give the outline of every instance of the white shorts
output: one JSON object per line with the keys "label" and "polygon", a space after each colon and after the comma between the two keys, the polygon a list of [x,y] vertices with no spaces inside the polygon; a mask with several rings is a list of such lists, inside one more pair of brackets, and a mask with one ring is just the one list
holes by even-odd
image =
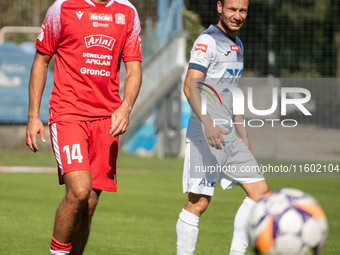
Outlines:
{"label": "white shorts", "polygon": [[205,194],[203,195],[213,196],[216,183],[218,181],[224,190],[235,186],[238,184],[246,184],[258,182],[264,180],[264,178],[253,155],[241,139],[237,138],[238,139],[226,143],[222,150],[218,150],[210,146],[207,141],[202,141],[188,142],[186,147],[183,174],[183,192],[186,193]]}

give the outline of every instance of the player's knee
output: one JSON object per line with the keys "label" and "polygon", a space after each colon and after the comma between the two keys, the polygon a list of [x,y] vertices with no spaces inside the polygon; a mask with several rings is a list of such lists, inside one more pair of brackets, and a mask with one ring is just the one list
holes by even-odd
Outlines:
{"label": "player's knee", "polygon": [[188,200],[184,208],[186,210],[198,216],[201,216],[205,211],[208,207],[211,197],[207,196],[205,196],[195,195],[190,193],[188,199]]}
{"label": "player's knee", "polygon": [[265,181],[261,188],[261,196],[262,196],[267,193],[269,192],[269,190],[268,186],[266,182]]}
{"label": "player's knee", "polygon": [[97,190],[93,190],[93,192],[92,190],[89,198],[88,201],[88,213],[90,217],[92,217],[97,206],[99,201],[99,198],[101,191]]}
{"label": "player's knee", "polygon": [[256,202],[264,195],[269,191],[267,183],[265,181],[260,184],[262,185],[258,185],[254,191],[253,189],[252,195],[251,193],[252,198],[250,198]]}
{"label": "player's knee", "polygon": [[194,205],[194,210],[197,211],[195,212],[200,214],[200,215],[204,213],[208,207],[209,203],[208,201],[203,201],[201,202],[201,201],[199,202]]}
{"label": "player's knee", "polygon": [[90,217],[92,217],[96,208],[98,203],[98,199],[89,199],[88,204],[88,213]]}
{"label": "player's knee", "polygon": [[85,185],[81,185],[83,186],[77,186],[77,187],[72,189],[72,191],[68,192],[67,197],[70,200],[72,200],[72,202],[78,205],[82,205],[86,203],[88,200],[90,195],[91,189],[92,188]]}

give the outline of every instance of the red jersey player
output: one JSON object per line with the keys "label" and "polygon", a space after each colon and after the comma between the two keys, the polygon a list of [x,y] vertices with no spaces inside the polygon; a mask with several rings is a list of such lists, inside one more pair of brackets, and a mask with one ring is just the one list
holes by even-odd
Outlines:
{"label": "red jersey player", "polygon": [[[47,13],[36,43],[37,52],[32,67],[29,94],[30,98],[27,129],[27,144],[34,153],[39,150],[36,141],[38,133],[45,143],[44,127],[39,118],[40,103],[45,84],[48,65],[52,56],[56,55],[54,78],[54,86],[50,97],[49,126],[53,150],[58,164],[59,180],[60,184],[65,183],[66,195],[57,211],[50,248],[51,254],[82,254],[88,239],[92,217],[102,190],[116,191],[116,163],[118,147],[118,136],[126,131],[129,123],[129,115],[140,89],[141,79],[140,24],[137,12],[133,5],[126,0],[56,0]],[[121,58],[124,62],[126,69],[123,101],[119,95],[119,73]]]}

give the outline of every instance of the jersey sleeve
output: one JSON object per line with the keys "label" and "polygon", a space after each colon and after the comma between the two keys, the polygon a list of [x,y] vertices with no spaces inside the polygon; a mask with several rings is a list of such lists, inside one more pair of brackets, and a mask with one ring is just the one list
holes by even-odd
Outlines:
{"label": "jersey sleeve", "polygon": [[56,1],[49,9],[46,14],[44,21],[42,25],[37,39],[36,46],[37,50],[48,55],[53,56],[56,52],[58,45],[60,37],[61,27],[61,21],[60,17],[61,9],[61,5],[63,1]]}
{"label": "jersey sleeve", "polygon": [[141,48],[141,34],[140,36],[141,31],[141,27],[139,18],[136,9],[134,9],[134,14],[135,12],[134,19],[133,23],[134,22],[132,30],[125,43],[122,53],[122,57],[124,62],[135,61],[142,61]]}
{"label": "jersey sleeve", "polygon": [[191,51],[191,57],[190,55],[189,65],[188,69],[195,69],[200,71],[206,74],[208,68],[212,60],[215,58],[216,44],[215,40],[209,35],[205,34],[201,34],[195,42],[193,47]]}

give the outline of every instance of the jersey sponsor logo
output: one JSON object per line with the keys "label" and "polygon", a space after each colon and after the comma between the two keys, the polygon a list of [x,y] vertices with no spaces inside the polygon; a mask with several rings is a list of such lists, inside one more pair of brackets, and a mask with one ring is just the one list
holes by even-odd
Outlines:
{"label": "jersey sponsor logo", "polygon": [[84,63],[88,64],[99,65],[111,66],[112,55],[103,55],[88,53],[83,53],[83,57],[86,58],[86,62]]}
{"label": "jersey sponsor logo", "polygon": [[117,13],[116,15],[115,13],[115,23],[117,24],[124,25],[125,23],[125,15],[121,13]]}
{"label": "jersey sponsor logo", "polygon": [[[241,77],[243,70],[244,69],[227,69],[218,83],[225,83],[232,84],[236,86],[238,86],[239,81]],[[222,92],[229,92],[229,90],[227,89]]]}
{"label": "jersey sponsor logo", "polygon": [[90,53],[83,53],[83,57],[88,58],[102,59],[105,60],[112,60],[113,57],[110,55],[102,55]]}
{"label": "jersey sponsor logo", "polygon": [[202,44],[197,44],[195,47],[194,56],[192,57],[196,58],[200,58],[203,59],[207,51],[208,45]]}
{"label": "jersey sponsor logo", "polygon": [[87,69],[86,67],[82,67],[80,70],[81,73],[83,74],[87,74],[96,76],[109,77],[110,75],[110,71],[104,70],[105,69],[100,70],[92,69]]}
{"label": "jersey sponsor logo", "polygon": [[46,23],[44,21],[43,23],[40,30],[38,37],[38,40],[41,42],[43,40],[44,36],[44,32],[46,27]]}
{"label": "jersey sponsor logo", "polygon": [[208,46],[204,44],[197,44],[195,47],[195,51],[200,51],[206,53]]}
{"label": "jersey sponsor logo", "polygon": [[86,61],[86,65],[87,64],[102,65],[109,66],[111,65],[111,61],[104,60],[94,59],[87,59]]}
{"label": "jersey sponsor logo", "polygon": [[237,45],[231,45],[230,48],[232,51],[240,51],[240,47]]}
{"label": "jersey sponsor logo", "polygon": [[76,11],[76,14],[79,20],[81,20],[82,16],[83,16],[84,12],[78,11]]}
{"label": "jersey sponsor logo", "polygon": [[85,39],[85,43],[87,48],[93,47],[97,47],[96,46],[105,48],[111,51],[112,51],[115,41],[115,39],[105,35],[91,35],[84,38]]}
{"label": "jersey sponsor logo", "polygon": [[113,22],[113,19],[112,14],[98,13],[90,13],[90,20],[99,21]]}
{"label": "jersey sponsor logo", "polygon": [[96,22],[93,22],[93,27],[97,27],[101,28],[99,27],[108,28],[109,26],[109,24],[100,23]]}
{"label": "jersey sponsor logo", "polygon": [[227,72],[232,76],[240,77],[242,74],[243,69],[227,69]]}

